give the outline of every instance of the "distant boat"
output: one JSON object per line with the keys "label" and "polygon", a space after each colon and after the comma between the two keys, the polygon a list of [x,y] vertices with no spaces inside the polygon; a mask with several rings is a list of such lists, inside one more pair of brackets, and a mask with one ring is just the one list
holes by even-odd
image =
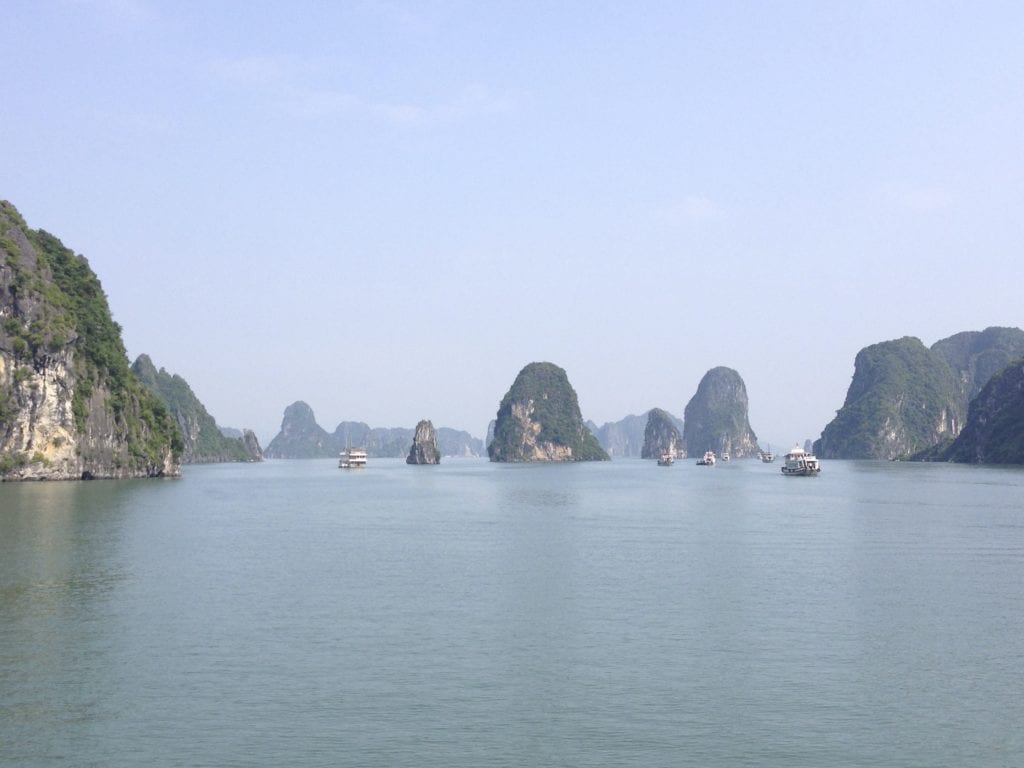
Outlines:
{"label": "distant boat", "polygon": [[785,457],[785,463],[781,470],[784,475],[799,476],[813,476],[819,474],[821,470],[818,459],[813,455],[798,447],[794,447]]}
{"label": "distant boat", "polygon": [[730,459],[730,454],[726,452],[722,454],[721,460],[724,462],[728,462]]}
{"label": "distant boat", "polygon": [[713,451],[707,451],[702,459],[700,459],[695,463],[699,466],[712,466],[716,463],[716,459],[715,455]]}
{"label": "distant boat", "polygon": [[675,458],[674,453],[667,451],[662,453],[657,462],[658,466],[670,466],[674,464]]}
{"label": "distant boat", "polygon": [[367,465],[367,450],[358,448],[352,448],[340,453],[338,468],[365,468]]}
{"label": "distant boat", "polygon": [[767,451],[760,451],[760,460],[764,463],[772,463],[775,459],[775,455],[771,452],[771,448],[769,444]]}

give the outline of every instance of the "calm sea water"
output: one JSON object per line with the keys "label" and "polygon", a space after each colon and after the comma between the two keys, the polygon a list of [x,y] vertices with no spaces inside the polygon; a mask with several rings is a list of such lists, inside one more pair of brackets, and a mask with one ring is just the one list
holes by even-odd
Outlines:
{"label": "calm sea water", "polygon": [[639,460],[565,466],[502,466],[476,460],[448,460],[439,467],[409,467],[399,461],[375,460],[366,471],[339,471],[332,460],[190,467],[179,481],[0,484],[0,766],[1024,766],[1024,471],[940,465],[827,462],[818,478],[784,478],[776,465],[737,461],[705,469],[687,461],[665,469]]}

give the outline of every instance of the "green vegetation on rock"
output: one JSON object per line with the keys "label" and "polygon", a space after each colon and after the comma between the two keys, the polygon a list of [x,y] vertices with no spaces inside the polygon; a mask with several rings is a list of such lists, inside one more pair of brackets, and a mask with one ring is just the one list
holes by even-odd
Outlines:
{"label": "green vegetation on rock", "polygon": [[261,461],[262,457],[257,445],[251,451],[243,438],[231,438],[223,435],[212,417],[187,383],[181,376],[168,373],[164,368],[157,369],[147,354],[138,356],[131,369],[141,382],[161,399],[176,420],[183,435],[185,463],[240,462]]}
{"label": "green vegetation on rock", "polygon": [[880,459],[914,457],[933,459],[943,456],[965,425],[969,404],[995,375],[1024,354],[1024,332],[1016,328],[991,327],[981,331],[962,332],[942,340],[927,348],[916,338],[906,337],[869,346],[858,352],[853,377],[843,406],[815,444],[816,453],[825,458],[858,459]]}
{"label": "green vegetation on rock", "polygon": [[952,368],[960,383],[960,390],[964,406],[976,397],[989,380],[1016,360],[1024,357],[1024,331],[1018,328],[1004,327],[989,327],[982,331],[969,331],[956,334],[933,344],[931,350],[939,355]]}
{"label": "green vegetation on rock", "polygon": [[971,463],[1006,464],[1024,464],[1024,358],[1010,364],[991,378],[971,402],[965,427],[951,444],[915,457],[919,459]]}
{"label": "green vegetation on rock", "polygon": [[738,372],[728,367],[720,366],[708,371],[699,383],[697,391],[685,407],[683,423],[683,440],[687,454],[691,456],[702,456],[708,449],[718,454],[728,453],[735,458],[755,456],[758,452],[757,439],[749,423],[749,403],[745,383]]}
{"label": "green vegetation on rock", "polygon": [[335,440],[317,424],[314,412],[308,404],[302,401],[297,401],[285,408],[280,431],[266,447],[265,454],[268,458],[278,458],[299,459],[337,457],[339,450]]}
{"label": "green vegetation on rock", "polygon": [[648,459],[657,459],[667,452],[675,456],[682,442],[682,438],[673,416],[665,410],[658,408],[654,408],[649,411],[644,434],[644,441],[641,453],[641,458]]}
{"label": "green vegetation on rock", "polygon": [[521,370],[510,389],[501,402],[497,414],[494,438],[487,449],[492,461],[501,462],[608,460],[608,455],[584,423],[579,408],[577,396],[569,382],[565,371],[551,362],[530,363]]}
{"label": "green vegetation on rock", "polygon": [[[42,230],[31,230],[11,203],[0,201],[0,307],[5,318],[0,329],[0,352],[14,372],[0,390],[0,412],[6,425],[19,418],[31,420],[42,418],[36,410],[41,404],[34,392],[50,371],[65,370],[63,382],[70,395],[71,419],[67,425],[51,423],[44,425],[47,430],[71,429],[76,433],[82,476],[127,476],[175,473],[183,446],[180,431],[164,405],[137,380],[130,370],[119,327],[112,319],[103,288],[85,258],[70,251],[54,236]],[[0,454],[23,453],[5,431],[0,431]],[[34,460],[47,454],[36,450],[27,460],[46,469],[46,463]],[[34,476],[45,477],[49,474],[42,470]]]}
{"label": "green vegetation on rock", "polygon": [[963,420],[963,408],[956,378],[952,370],[941,357],[930,350],[916,337],[903,338],[874,344],[861,350],[856,357],[854,375],[843,406],[815,444],[815,452],[823,458],[880,459],[908,457],[941,441],[944,437],[954,435]]}

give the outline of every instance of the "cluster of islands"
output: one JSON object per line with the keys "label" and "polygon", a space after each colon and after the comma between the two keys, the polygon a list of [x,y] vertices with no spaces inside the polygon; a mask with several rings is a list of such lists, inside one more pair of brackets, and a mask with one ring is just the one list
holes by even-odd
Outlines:
{"label": "cluster of islands", "polygon": [[[749,423],[747,390],[739,372],[725,366],[711,369],[703,377],[680,419],[660,407],[601,426],[584,420],[566,371],[549,361],[526,364],[501,400],[484,440],[423,420],[413,428],[373,428],[361,422],[342,422],[331,433],[320,427],[309,405],[299,400],[285,408],[280,431],[263,450],[253,431],[220,428],[184,379],[157,367],[146,354],[129,363],[119,327],[113,320],[100,282],[86,261],[44,230],[32,230],[12,204],[0,200],[0,480],[160,477],[180,475],[182,464],[332,457],[358,445],[370,457],[403,457],[411,464],[438,464],[444,456],[487,456],[494,462],[598,461],[627,456],[647,458],[702,456],[708,451],[738,459],[760,457],[764,451]],[[893,459],[1024,465],[1024,330],[992,327],[959,333],[928,346],[912,336],[868,345],[855,356],[854,373],[844,404],[809,449],[824,459]]]}

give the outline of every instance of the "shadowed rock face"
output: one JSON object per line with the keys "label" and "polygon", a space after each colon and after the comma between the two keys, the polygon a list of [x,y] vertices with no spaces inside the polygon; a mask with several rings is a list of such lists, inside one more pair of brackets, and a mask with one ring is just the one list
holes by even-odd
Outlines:
{"label": "shadowed rock face", "polygon": [[1009,464],[1024,464],[1024,358],[1011,364],[991,378],[975,399],[971,401],[965,427],[953,443],[937,458],[941,460],[970,463]]}
{"label": "shadowed rock face", "polygon": [[552,363],[530,363],[520,371],[512,386],[501,402],[496,418],[495,435],[488,447],[490,459],[496,462],[528,462],[609,460],[607,454],[583,422],[576,394],[569,382],[565,371]]}
{"label": "shadowed rock face", "polygon": [[748,397],[744,382],[735,370],[725,367],[719,367],[709,370],[702,379],[695,394],[685,408],[683,440],[688,455],[700,455],[709,450],[719,454],[728,453],[734,458],[753,457],[759,453],[756,436],[749,423],[748,412]]}
{"label": "shadowed rock face", "polygon": [[646,459],[659,458],[666,453],[676,456],[682,441],[680,434],[671,415],[662,409],[656,408],[649,411],[641,457]]}
{"label": "shadowed rock face", "polygon": [[406,463],[418,465],[435,465],[440,463],[441,455],[437,443],[437,436],[431,421],[423,420],[417,424],[413,441]]}

